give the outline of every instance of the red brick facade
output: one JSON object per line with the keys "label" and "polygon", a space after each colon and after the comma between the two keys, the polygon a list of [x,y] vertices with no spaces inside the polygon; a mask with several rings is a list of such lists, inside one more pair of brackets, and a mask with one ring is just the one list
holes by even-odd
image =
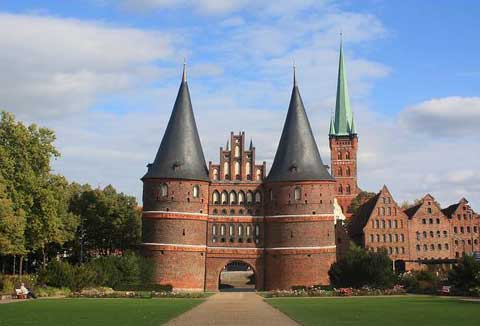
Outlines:
{"label": "red brick facade", "polygon": [[226,149],[220,148],[220,164],[209,163],[210,183],[184,180],[144,180],[143,238],[146,255],[154,258],[156,265],[155,282],[171,285],[178,290],[218,291],[220,274],[227,264],[234,261],[241,261],[250,265],[255,274],[256,289],[287,289],[293,286],[323,284],[328,284],[328,270],[336,258],[333,201],[335,194],[335,181],[265,183],[266,163],[255,164],[255,149],[252,145],[245,147],[245,133],[236,134],[232,132]]}
{"label": "red brick facade", "polygon": [[377,251],[381,248],[386,249],[392,260],[396,263],[395,267],[406,270],[423,268],[427,264],[436,263],[440,264],[453,262],[462,255],[480,251],[479,244],[480,235],[479,228],[480,218],[472,210],[465,199],[442,210],[432,196],[428,194],[417,204],[403,211],[396,203],[385,185],[378,194],[361,206],[349,225],[349,234],[352,240],[368,249]]}
{"label": "red brick facade", "polygon": [[349,136],[330,136],[329,142],[330,146],[331,164],[331,174],[337,180],[336,191],[336,196],[338,203],[342,208],[343,213],[348,219],[352,215],[347,211],[352,201],[358,195],[357,172],[357,164],[358,138],[356,134]]}

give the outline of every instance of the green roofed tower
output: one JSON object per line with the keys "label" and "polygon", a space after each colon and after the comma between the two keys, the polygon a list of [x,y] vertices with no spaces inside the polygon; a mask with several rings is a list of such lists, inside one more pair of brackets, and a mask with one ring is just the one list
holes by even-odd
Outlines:
{"label": "green roofed tower", "polygon": [[358,140],[355,124],[351,108],[348,90],[346,72],[343,49],[343,42],[341,42],[340,47],[336,102],[335,111],[331,118],[329,132],[331,156],[331,174],[337,181],[336,199],[346,217],[350,217],[349,207],[352,201],[358,195],[357,174],[357,162]]}

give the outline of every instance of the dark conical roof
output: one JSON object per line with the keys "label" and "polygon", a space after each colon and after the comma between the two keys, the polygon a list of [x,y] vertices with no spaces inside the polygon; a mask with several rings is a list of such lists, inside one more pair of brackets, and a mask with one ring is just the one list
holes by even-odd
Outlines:
{"label": "dark conical roof", "polygon": [[174,105],[173,110],[157,154],[153,163],[148,165],[148,171],[143,178],[166,178],[196,180],[209,180],[206,164],[195,121],[184,66],[184,71],[179,91]]}
{"label": "dark conical roof", "polygon": [[270,171],[267,179],[269,182],[288,181],[330,180],[333,180],[323,163],[318,150],[305,109],[295,79],[289,107],[286,119],[276,154]]}

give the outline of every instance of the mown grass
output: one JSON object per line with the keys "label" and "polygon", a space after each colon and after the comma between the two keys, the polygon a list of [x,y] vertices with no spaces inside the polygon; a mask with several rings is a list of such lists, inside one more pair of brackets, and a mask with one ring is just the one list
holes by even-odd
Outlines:
{"label": "mown grass", "polygon": [[14,325],[19,326],[54,326],[58,325],[81,326],[148,326],[153,325],[158,326],[201,303],[203,299],[41,299],[14,303],[0,304],[0,326]]}
{"label": "mown grass", "polygon": [[435,297],[407,296],[405,297],[363,297],[341,298],[274,298],[265,300],[270,304],[303,325],[329,326],[364,325],[378,325],[397,326],[401,325],[444,326],[461,326],[480,325],[480,302],[471,302],[454,299]]}

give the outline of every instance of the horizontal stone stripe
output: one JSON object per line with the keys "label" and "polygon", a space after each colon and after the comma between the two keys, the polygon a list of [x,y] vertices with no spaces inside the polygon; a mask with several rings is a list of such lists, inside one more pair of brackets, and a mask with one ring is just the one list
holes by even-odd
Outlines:
{"label": "horizontal stone stripe", "polygon": [[282,254],[286,255],[291,254],[317,254],[328,253],[335,254],[336,252],[336,247],[334,244],[333,246],[305,247],[283,247],[275,248],[266,248],[266,253],[269,254]]}
{"label": "horizontal stone stripe", "polygon": [[320,214],[318,215],[293,215],[273,216],[269,216],[265,218],[265,221],[270,223],[285,222],[304,222],[325,221],[329,221],[333,222],[334,220],[334,215],[332,214]]}
{"label": "horizontal stone stripe", "polygon": [[204,245],[192,245],[174,244],[152,243],[144,243],[141,245],[151,250],[158,251],[162,250],[167,251],[179,251],[200,252],[205,252],[206,250],[206,246]]}
{"label": "horizontal stone stripe", "polygon": [[208,217],[208,214],[192,213],[173,212],[165,211],[144,211],[142,215],[143,218],[154,219],[180,219],[189,220],[206,221]]}
{"label": "horizontal stone stripe", "polygon": [[223,216],[221,217],[214,217],[216,218],[209,217],[208,221],[214,223],[230,223],[241,222],[245,223],[252,222],[263,222],[263,217],[242,216],[235,216],[229,217]]}

